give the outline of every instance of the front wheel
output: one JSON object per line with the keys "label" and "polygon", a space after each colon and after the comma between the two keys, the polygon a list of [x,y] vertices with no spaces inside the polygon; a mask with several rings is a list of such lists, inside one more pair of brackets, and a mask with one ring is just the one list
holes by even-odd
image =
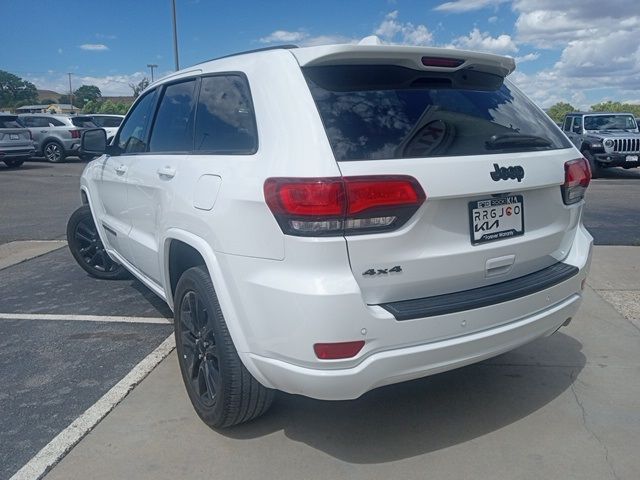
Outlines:
{"label": "front wheel", "polygon": [[4,162],[8,168],[17,168],[21,166],[24,162],[24,160],[12,159],[5,159]]}
{"label": "front wheel", "polygon": [[591,178],[595,179],[600,177],[602,170],[595,158],[589,151],[583,151],[582,153],[589,163],[591,171]]}
{"label": "front wheel", "polygon": [[180,278],[177,285],[174,300],[174,320],[176,345],[181,373],[189,397],[196,412],[207,425],[214,428],[223,428],[246,422],[258,417],[267,411],[273,401],[274,391],[263,386],[246,369],[239,357],[226,325],[210,276],[203,266],[187,269]]}
{"label": "front wheel", "polygon": [[76,210],[71,216],[67,225],[67,238],[68,246],[76,262],[88,273],[92,276],[101,279],[124,279],[130,276],[126,269],[121,265],[113,261],[107,253],[101,241],[90,210],[89,205],[84,205]]}

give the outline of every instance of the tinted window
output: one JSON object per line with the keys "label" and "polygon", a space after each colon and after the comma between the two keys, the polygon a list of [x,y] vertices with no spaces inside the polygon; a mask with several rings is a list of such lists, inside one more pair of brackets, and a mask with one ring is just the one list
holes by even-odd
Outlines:
{"label": "tinted window", "polygon": [[98,126],[92,121],[90,117],[72,117],[71,120],[74,126],[81,128],[94,128]]}
{"label": "tinted window", "polygon": [[418,157],[473,155],[568,148],[572,145],[555,127],[552,121],[521,93],[497,76],[469,70],[463,70],[450,74],[424,72],[396,66],[346,66],[309,67],[303,70],[337,160],[367,160]]}
{"label": "tinted window", "polygon": [[593,116],[585,116],[585,129],[590,130],[621,130],[636,129],[635,119],[630,115],[597,115]]}
{"label": "tinted window", "polygon": [[150,152],[176,152],[191,151],[193,147],[193,119],[195,108],[195,91],[196,79],[167,86],[163,95],[154,124],[150,142]]}
{"label": "tinted window", "polygon": [[18,122],[17,116],[1,116],[0,119],[0,128],[22,128]]}
{"label": "tinted window", "polygon": [[121,151],[125,153],[136,153],[146,151],[146,143],[148,124],[155,104],[156,90],[153,90],[145,95],[134,107],[121,129],[120,128],[117,144]]}
{"label": "tinted window", "polygon": [[254,115],[249,88],[245,78],[239,75],[221,75],[202,78],[196,118],[195,150],[215,153],[238,154],[250,154],[255,153],[257,146],[257,134]]}
{"label": "tinted window", "polygon": [[565,119],[563,129],[565,131],[570,131],[571,127],[571,122],[573,117],[567,116]]}
{"label": "tinted window", "polygon": [[52,117],[47,117],[49,118],[45,118],[44,120],[48,127],[49,126],[57,126],[55,127],[62,126],[66,126],[67,124],[57,119]]}
{"label": "tinted window", "polygon": [[573,128],[575,132],[575,130],[581,131],[582,127],[582,117],[576,116],[578,117],[574,117],[572,129]]}
{"label": "tinted window", "polygon": [[110,128],[119,127],[122,122],[122,117],[92,117],[93,123],[100,127]]}
{"label": "tinted window", "polygon": [[49,127],[50,123],[48,119],[44,117],[34,117],[28,116],[26,117],[21,117],[21,121],[28,127]]}

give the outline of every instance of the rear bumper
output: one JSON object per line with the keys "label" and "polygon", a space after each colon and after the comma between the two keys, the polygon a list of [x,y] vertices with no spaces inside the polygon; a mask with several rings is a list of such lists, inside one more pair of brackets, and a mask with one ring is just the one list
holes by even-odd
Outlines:
{"label": "rear bumper", "polygon": [[19,148],[4,149],[0,150],[0,159],[27,159],[35,154],[35,149],[32,147],[23,147]]}
{"label": "rear bumper", "polygon": [[[263,385],[287,392],[327,400],[353,399],[374,388],[452,369],[498,355],[554,332],[576,313],[582,298],[582,286],[590,265],[592,238],[581,225],[577,230],[573,244],[562,263],[572,267],[572,274],[545,288],[493,304],[417,318],[399,320],[379,305],[366,305],[347,263],[337,258],[330,245],[315,246],[316,256],[312,261],[303,254],[289,272],[286,262],[269,262],[237,256],[225,256],[222,262],[234,278],[232,295],[235,299],[238,325],[237,333],[244,336],[243,343],[249,347],[239,353],[246,367]],[[355,358],[343,360],[318,360],[313,351],[313,343],[354,341],[365,340],[365,346]],[[322,262],[323,277],[305,265],[304,261]]]}
{"label": "rear bumper", "polygon": [[357,398],[366,392],[377,387],[427,376],[477,362],[511,350],[544,336],[552,334],[577,312],[582,296],[577,293],[541,312],[502,326],[473,334],[431,343],[376,353],[367,357],[357,366],[349,369],[325,370],[306,368],[273,359],[252,355],[253,363],[275,388],[291,393],[297,393],[322,400],[344,400]]}

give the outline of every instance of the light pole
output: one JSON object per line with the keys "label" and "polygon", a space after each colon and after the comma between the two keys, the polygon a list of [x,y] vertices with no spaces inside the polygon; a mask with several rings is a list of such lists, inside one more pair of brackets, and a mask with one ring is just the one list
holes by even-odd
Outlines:
{"label": "light pole", "polygon": [[172,0],[172,11],[173,33],[174,52],[175,66],[175,71],[179,70],[178,44],[177,42],[176,7],[176,1]]}
{"label": "light pole", "polygon": [[147,67],[149,67],[151,72],[151,81],[153,84],[154,78],[154,69],[158,67],[158,65],[156,64],[147,64]]}

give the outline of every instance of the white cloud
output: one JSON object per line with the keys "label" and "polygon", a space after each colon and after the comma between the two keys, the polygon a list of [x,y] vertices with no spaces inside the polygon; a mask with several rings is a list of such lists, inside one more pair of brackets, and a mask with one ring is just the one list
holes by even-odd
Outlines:
{"label": "white cloud", "polygon": [[80,48],[87,51],[105,51],[110,49],[106,46],[107,45],[102,44],[83,44],[78,48]]}
{"label": "white cloud", "polygon": [[[72,75],[73,89],[77,88],[82,85],[95,85],[99,87],[104,96],[129,96],[133,93],[128,83],[137,83],[144,78],[148,76],[148,72],[136,72],[129,74],[118,74],[103,76],[77,75]],[[29,81],[35,84],[38,89],[52,90],[61,93],[67,93],[69,88],[67,75],[63,73],[52,73],[40,76],[24,75]],[[168,73],[168,72],[156,76],[157,78]]]}
{"label": "white cloud", "polygon": [[510,0],[456,0],[443,3],[433,9],[437,11],[451,12],[455,13],[473,11],[485,8],[490,6],[494,7],[500,4],[505,3]]}
{"label": "white cloud", "polygon": [[516,56],[515,59],[517,63],[521,63],[526,62],[533,61],[537,60],[540,56],[540,53],[536,52],[532,52],[522,56]]}
{"label": "white cloud", "polygon": [[296,42],[301,40],[308,35],[304,32],[300,31],[295,31],[277,30],[266,36],[260,39],[260,42],[265,43],[292,42]]}
{"label": "white cloud", "polygon": [[513,53],[518,51],[518,47],[509,34],[503,34],[493,38],[488,32],[480,32],[479,28],[475,28],[466,36],[462,36],[454,39],[449,47],[500,54]]}
{"label": "white cloud", "polygon": [[387,14],[383,20],[374,31],[374,34],[380,37],[385,43],[397,43],[405,45],[428,45],[432,43],[433,39],[433,35],[426,26],[422,24],[416,25],[410,22],[402,22],[398,20],[398,11],[396,10]]}
{"label": "white cloud", "polygon": [[493,24],[497,22],[498,18],[497,16],[492,16],[488,18],[488,23],[489,23]]}

